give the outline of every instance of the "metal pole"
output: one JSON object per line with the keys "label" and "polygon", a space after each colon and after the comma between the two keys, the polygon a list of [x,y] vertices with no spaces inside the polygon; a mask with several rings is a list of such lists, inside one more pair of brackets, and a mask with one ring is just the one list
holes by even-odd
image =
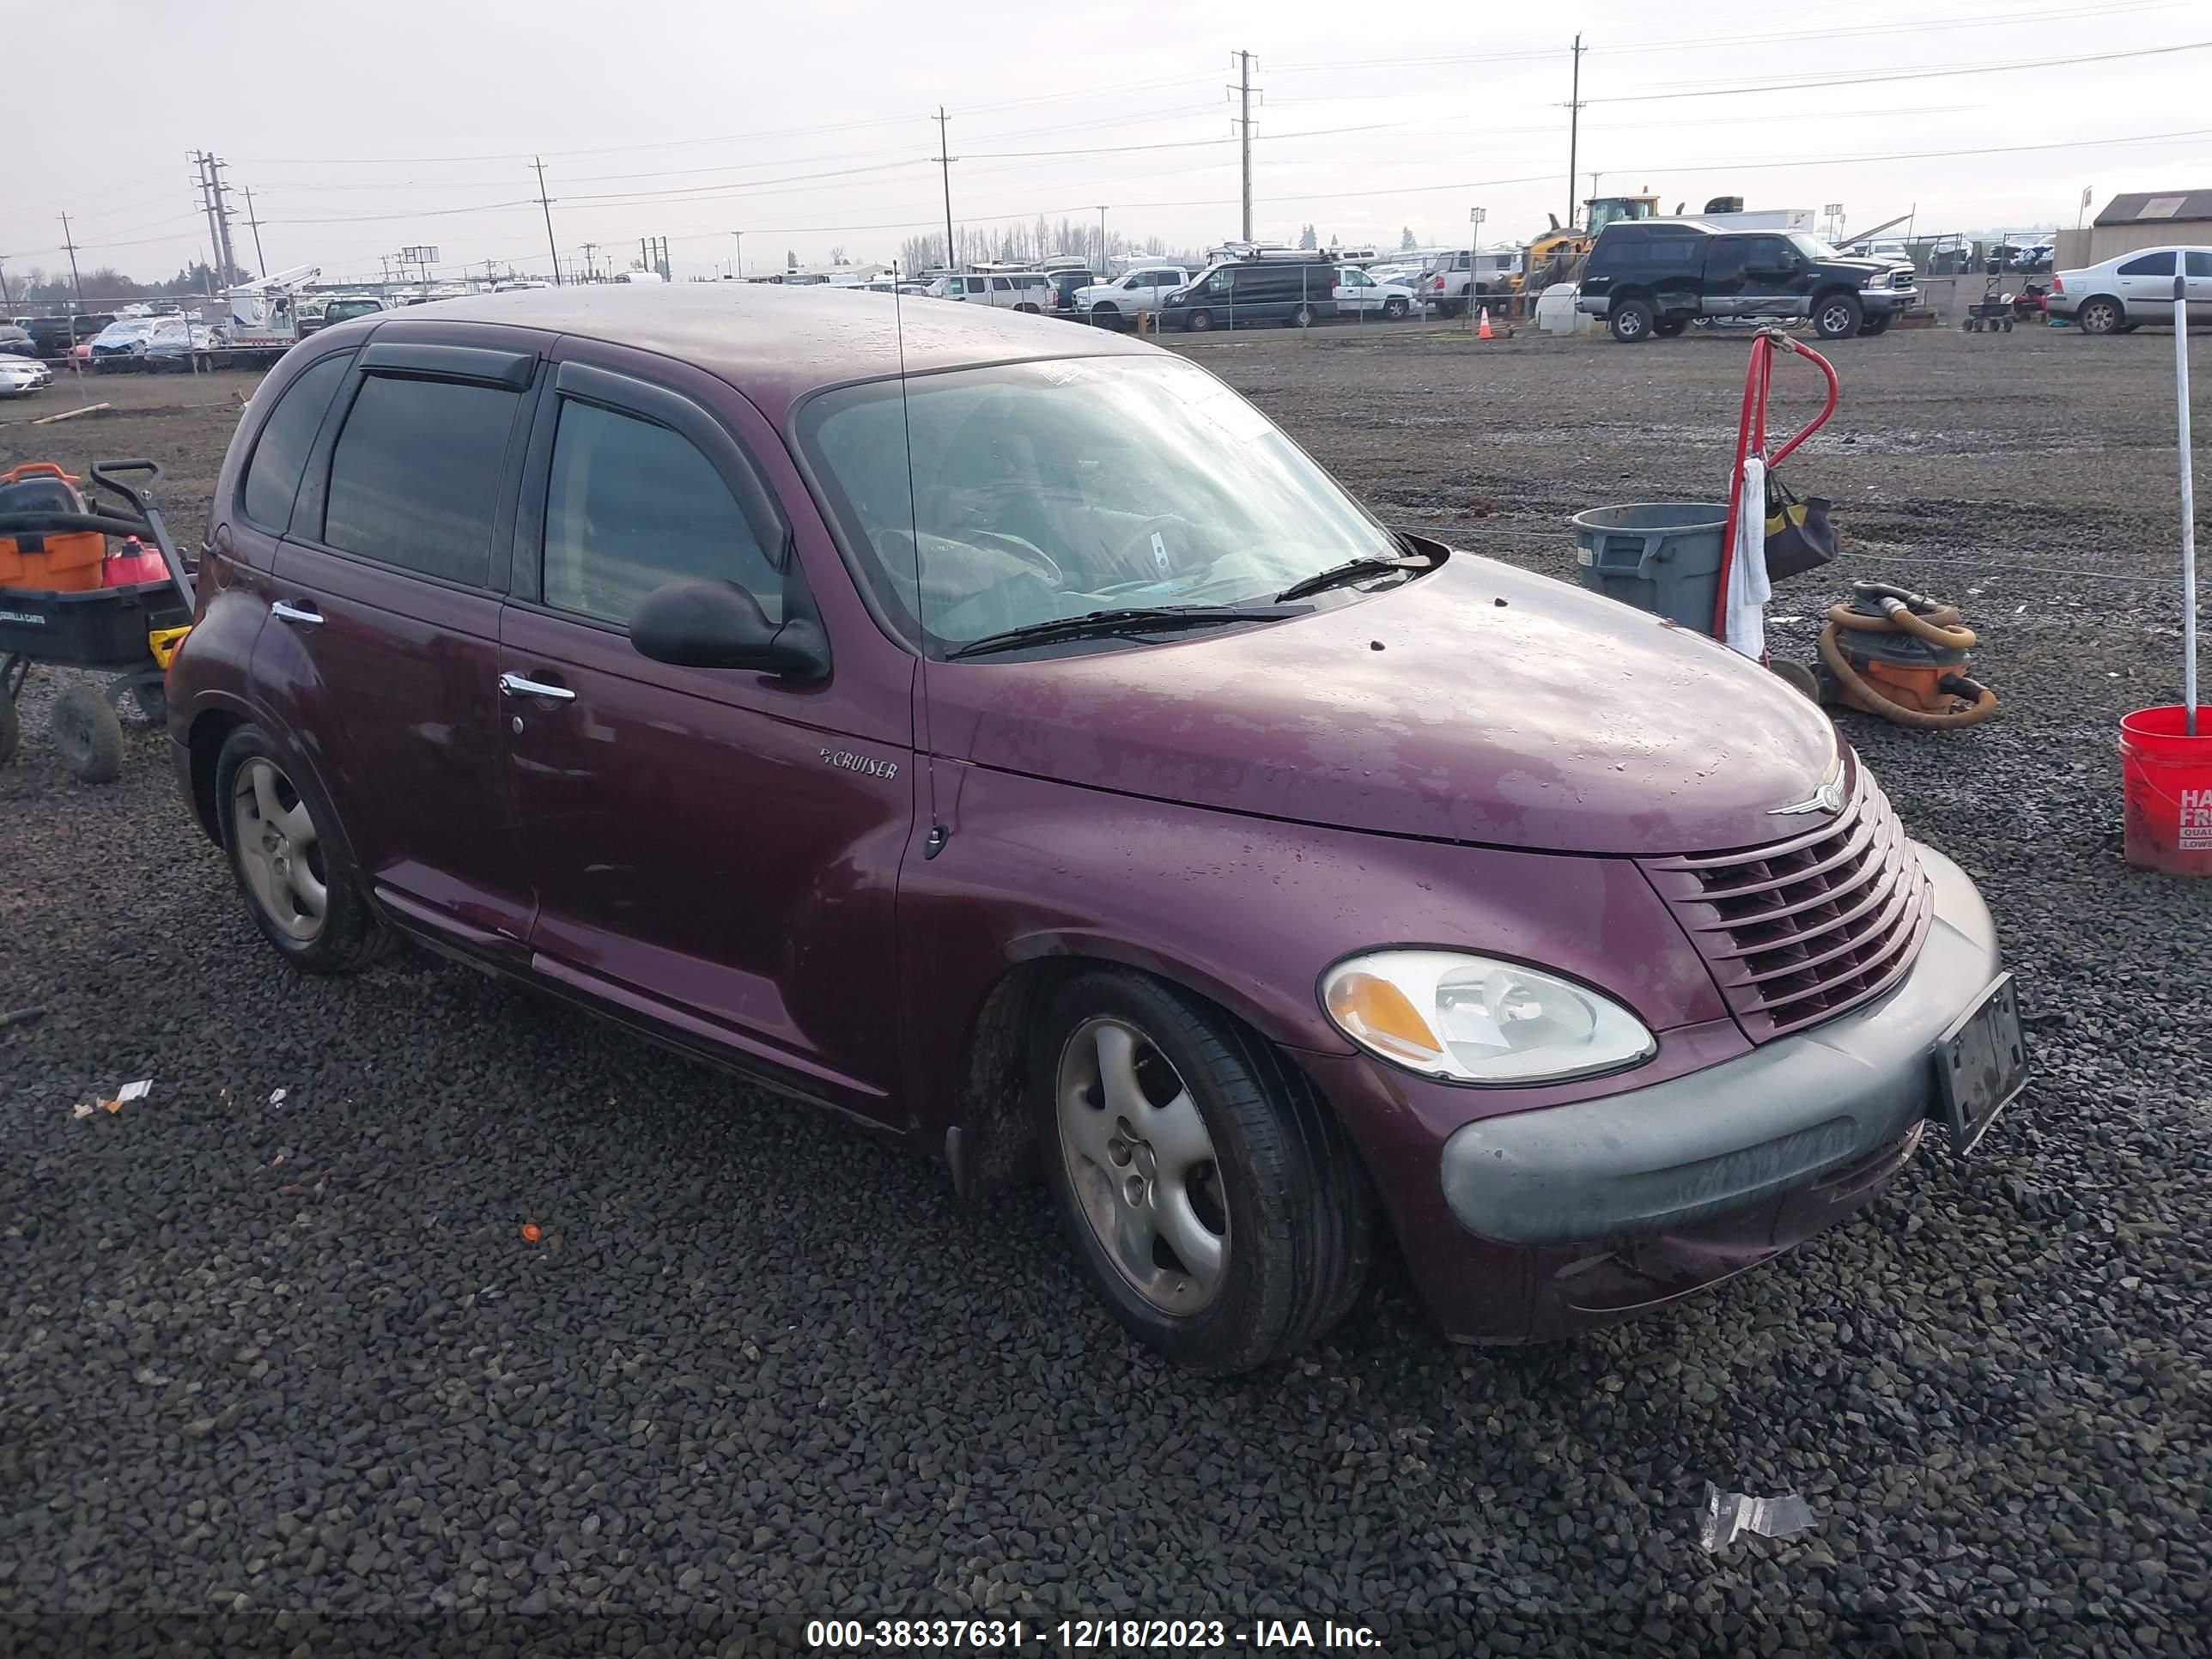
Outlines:
{"label": "metal pole", "polygon": [[256,214],[250,185],[244,188],[248,212],[248,224],[253,234],[260,276],[265,278],[267,275],[265,260],[258,234],[259,222]]}
{"label": "metal pole", "polygon": [[1237,53],[1240,63],[1241,123],[1241,237],[1247,245],[1252,243],[1254,234],[1253,222],[1249,76],[1251,53],[1241,51]]}
{"label": "metal pole", "polygon": [[1100,204],[1100,222],[1099,259],[1097,274],[1098,281],[1103,282],[1108,279],[1109,261],[1107,245],[1106,217],[1109,207],[1105,204]]}
{"label": "metal pole", "polygon": [[5,258],[0,258],[0,304],[12,309],[13,304],[12,295],[9,289],[4,270]]}
{"label": "metal pole", "polygon": [[955,247],[949,176],[949,169],[951,160],[949,151],[949,118],[941,105],[936,118],[940,127],[940,154],[939,157],[942,171],[946,237],[946,264],[948,268],[957,268],[959,263]]}
{"label": "metal pole", "polygon": [[68,217],[65,213],[59,216],[64,229],[64,248],[69,256],[72,276],[72,287],[76,298],[71,317],[66,332],[69,348],[69,359],[73,369],[80,403],[83,399],[82,364],[76,349],[77,326],[76,317],[82,314],[84,307],[81,278],[75,257],[76,250]]}
{"label": "metal pole", "polygon": [[540,186],[540,200],[548,235],[549,251],[552,258],[554,283],[561,286],[562,279],[557,249],[550,216],[550,199],[546,193],[544,179],[544,169],[542,157],[533,157],[533,162]]}
{"label": "metal pole", "polygon": [[2185,271],[2186,256],[2177,252],[2173,296],[2181,521],[2185,732],[2191,738],[2197,737],[2197,605],[2195,555],[2194,512]]}
{"label": "metal pole", "polygon": [[[1579,61],[1583,51],[1579,32],[1573,40],[1571,100],[1571,125],[1568,214],[1565,222],[1570,229],[1580,228],[1580,222],[1576,213],[1575,191],[1577,171],[1579,100]],[[1593,195],[1596,194],[1594,182]]]}
{"label": "metal pole", "polygon": [[736,242],[736,253],[734,262],[735,274],[738,280],[743,281],[744,277],[744,270],[742,259],[742,231],[732,231],[732,234]]}

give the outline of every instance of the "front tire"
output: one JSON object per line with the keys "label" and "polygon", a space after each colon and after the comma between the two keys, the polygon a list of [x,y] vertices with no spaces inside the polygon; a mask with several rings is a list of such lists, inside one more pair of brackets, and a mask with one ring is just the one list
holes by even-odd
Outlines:
{"label": "front tire", "polygon": [[1651,338],[1655,319],[1652,307],[1646,301],[1638,298],[1616,302],[1609,308],[1608,326],[1614,338],[1625,343],[1641,343]]}
{"label": "front tire", "polygon": [[1851,337],[1858,333],[1864,320],[1863,307],[1856,295],[1839,292],[1823,298],[1815,305],[1813,319],[1815,332],[1822,338],[1833,341]]}
{"label": "front tire", "polygon": [[2075,322],[2078,331],[2084,335],[2103,336],[2122,331],[2125,319],[2119,302],[2106,296],[2095,296],[2081,303],[2076,309]]}
{"label": "front tire", "polygon": [[1188,331],[1201,332],[1210,331],[1213,325],[1213,319],[1211,311],[1200,308],[1191,311],[1188,315],[1184,326]]}
{"label": "front tire", "polygon": [[1382,314],[1386,320],[1395,321],[1403,319],[1407,314],[1409,307],[1407,301],[1399,296],[1392,296],[1386,299],[1382,309]]}
{"label": "front tire", "polygon": [[368,899],[365,884],[336,840],[330,809],[301,787],[289,763],[259,727],[245,724],[230,734],[216,762],[216,799],[224,851],[256,925],[283,957],[301,972],[344,974],[368,966],[388,950],[392,938]]}
{"label": "front tire", "polygon": [[1146,976],[1101,969],[1073,979],[1055,998],[1032,1051],[1030,1083],[1048,1181],[1084,1271],[1120,1323],[1180,1366],[1221,1375],[1249,1371],[1311,1345],[1346,1314],[1366,1284],[1375,1249],[1374,1205],[1355,1153],[1305,1078],[1272,1046],[1220,1012]]}

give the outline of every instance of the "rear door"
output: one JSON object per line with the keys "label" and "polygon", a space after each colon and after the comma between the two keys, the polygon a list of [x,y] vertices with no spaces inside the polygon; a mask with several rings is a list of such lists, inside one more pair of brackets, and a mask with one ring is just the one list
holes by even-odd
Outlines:
{"label": "rear door", "polygon": [[275,549],[270,623],[260,631],[252,663],[257,690],[278,708],[329,797],[353,855],[385,902],[416,925],[498,955],[518,954],[526,936],[532,902],[514,852],[498,772],[497,623],[527,392],[540,364],[533,353],[466,346],[378,343],[360,352],[317,445],[284,538]]}
{"label": "rear door", "polygon": [[788,514],[763,462],[789,460],[771,428],[728,387],[682,365],[594,343],[567,342],[535,414],[516,541],[514,589],[499,623],[505,768],[521,859],[541,902],[530,944],[538,972],[718,1054],[734,1050],[802,1091],[873,1116],[885,1115],[896,1049],[894,910],[897,867],[914,822],[910,704],[868,695],[858,678],[806,685],[754,672],[670,666],[639,654],[625,630],[638,602],[665,582],[707,578],[744,586],[772,620],[813,612]]}
{"label": "rear door", "polygon": [[1701,287],[1700,311],[1715,318],[1729,318],[1747,314],[1750,302],[1747,294],[1747,258],[1748,238],[1723,235],[1709,240]]}
{"label": "rear door", "polygon": [[2145,253],[2124,261],[2117,269],[2115,283],[2130,322],[2171,322],[2172,287],[2176,269],[2176,252],[2170,249]]}

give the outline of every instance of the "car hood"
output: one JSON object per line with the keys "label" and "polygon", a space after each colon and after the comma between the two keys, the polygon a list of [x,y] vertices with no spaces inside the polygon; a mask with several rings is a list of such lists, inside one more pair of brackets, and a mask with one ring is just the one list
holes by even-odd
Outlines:
{"label": "car hood", "polygon": [[1442,568],[1368,599],[1274,624],[1044,660],[932,665],[927,688],[939,751],[979,765],[1170,803],[1376,832],[1499,846],[1613,854],[1717,851],[1771,841],[1806,822],[1778,811],[1808,801],[1832,770],[1839,741],[1822,711],[1777,678],[1705,637],[1572,585],[1458,552]]}
{"label": "car hood", "polygon": [[1855,273],[1863,277],[1887,274],[1908,264],[1907,261],[1850,256],[1835,256],[1820,261],[1823,269],[1840,273]]}

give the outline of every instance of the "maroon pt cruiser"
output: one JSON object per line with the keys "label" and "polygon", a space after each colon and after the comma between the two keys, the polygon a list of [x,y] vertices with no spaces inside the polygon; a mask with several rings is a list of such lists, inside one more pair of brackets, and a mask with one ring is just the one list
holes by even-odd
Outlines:
{"label": "maroon pt cruiser", "polygon": [[1198,366],[1112,332],[886,295],[708,287],[514,292],[330,327],[290,353],[252,399],[220,475],[195,626],[171,671],[171,727],[181,787],[272,945],[303,970],[356,969],[400,933],[927,1147],[969,1194],[1040,1170],[1091,1279],[1124,1325],[1181,1363],[1234,1371],[1313,1343],[1360,1295],[1386,1225],[1446,1332],[1493,1343],[1547,1338],[1665,1304],[1773,1255],[1869,1202],[1912,1156],[1931,1120],[1965,1146],[2019,1083],[2018,1023],[1987,911],[1960,869],[1908,838],[1876,783],[1812,702],[1715,644],[1607,599],[1380,525],[1269,422]]}

